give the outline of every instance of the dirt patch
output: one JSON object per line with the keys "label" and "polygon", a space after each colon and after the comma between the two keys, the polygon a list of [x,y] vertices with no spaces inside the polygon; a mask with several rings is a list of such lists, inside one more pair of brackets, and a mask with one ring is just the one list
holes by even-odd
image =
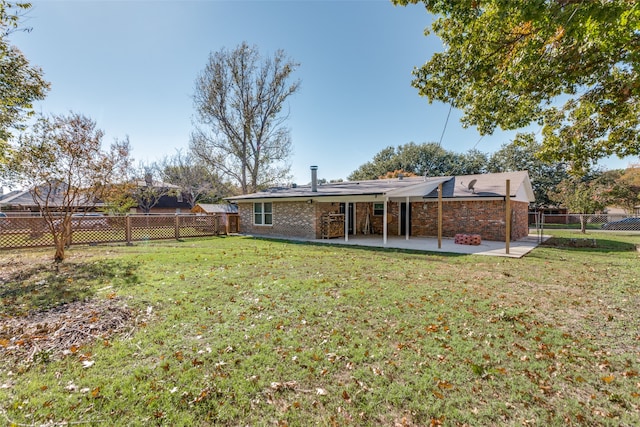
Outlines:
{"label": "dirt patch", "polygon": [[554,237],[542,243],[543,246],[549,246],[563,248],[561,247],[572,248],[598,248],[597,240],[594,238],[556,238]]}

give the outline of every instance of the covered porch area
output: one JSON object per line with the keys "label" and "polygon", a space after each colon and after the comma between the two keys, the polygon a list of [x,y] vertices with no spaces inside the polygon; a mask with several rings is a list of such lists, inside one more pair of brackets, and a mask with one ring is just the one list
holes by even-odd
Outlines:
{"label": "covered porch area", "polygon": [[539,236],[535,234],[531,234],[525,238],[510,242],[508,251],[504,242],[483,240],[480,245],[470,245],[456,244],[453,238],[442,238],[439,245],[439,238],[425,237],[412,237],[408,239],[403,236],[387,236],[386,241],[379,235],[352,235],[347,239],[321,239],[309,240],[315,243],[383,248],[388,249],[397,249],[461,254],[495,256],[515,258],[521,258],[530,252],[549,236]]}
{"label": "covered porch area", "polygon": [[310,239],[282,236],[268,236],[252,235],[251,237],[301,242],[307,242],[316,244],[337,245],[386,249],[396,249],[440,253],[467,255],[493,256],[515,258],[520,258],[528,254],[541,243],[551,237],[531,234],[525,238],[512,242],[507,252],[505,242],[489,241],[484,241],[479,245],[466,245],[456,244],[453,238],[443,238],[440,243],[437,238],[427,237],[414,237],[407,239],[403,236],[389,236],[384,242],[381,235],[362,235],[350,236],[348,240],[342,239]]}

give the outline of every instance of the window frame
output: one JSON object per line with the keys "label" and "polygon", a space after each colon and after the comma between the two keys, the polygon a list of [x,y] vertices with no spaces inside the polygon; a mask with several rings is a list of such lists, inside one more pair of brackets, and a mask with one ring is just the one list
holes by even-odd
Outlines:
{"label": "window frame", "polygon": [[258,226],[273,226],[273,202],[253,202],[253,225]]}
{"label": "window frame", "polygon": [[[376,216],[383,216],[384,214],[384,202],[380,202],[382,203],[373,203],[373,215]],[[376,210],[376,205],[380,205],[381,206],[377,209]]]}

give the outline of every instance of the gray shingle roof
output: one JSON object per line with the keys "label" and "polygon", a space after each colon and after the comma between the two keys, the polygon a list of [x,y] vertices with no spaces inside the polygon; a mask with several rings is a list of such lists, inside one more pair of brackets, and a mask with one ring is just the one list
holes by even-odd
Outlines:
{"label": "gray shingle roof", "polygon": [[[320,198],[324,197],[377,195],[391,197],[421,197],[430,198],[437,197],[437,190],[438,184],[443,183],[443,198],[463,198],[504,197],[506,193],[506,179],[511,181],[511,197],[523,192],[530,201],[534,200],[530,182],[527,171],[512,172],[458,176],[436,177],[411,177],[400,179],[388,179],[361,181],[351,181],[318,185],[317,192],[312,192],[310,185],[291,187],[275,187],[256,193],[226,198],[233,202],[271,198]],[[468,188],[473,180],[473,189]]]}

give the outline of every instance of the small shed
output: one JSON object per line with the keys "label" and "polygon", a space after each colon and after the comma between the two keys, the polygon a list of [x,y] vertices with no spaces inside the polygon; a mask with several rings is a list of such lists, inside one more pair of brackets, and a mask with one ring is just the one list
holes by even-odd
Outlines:
{"label": "small shed", "polygon": [[197,215],[206,215],[215,216],[218,226],[222,227],[226,230],[226,234],[237,232],[239,231],[239,225],[238,206],[230,203],[216,204],[210,204],[198,203],[190,210]]}

